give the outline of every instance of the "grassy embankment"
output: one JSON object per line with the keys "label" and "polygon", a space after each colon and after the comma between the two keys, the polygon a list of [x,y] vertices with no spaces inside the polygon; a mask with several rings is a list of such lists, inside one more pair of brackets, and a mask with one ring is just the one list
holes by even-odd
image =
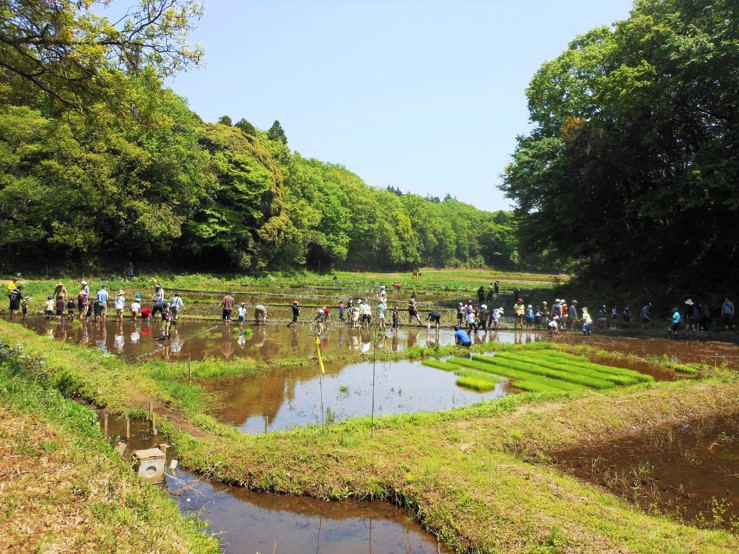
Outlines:
{"label": "grassy embankment", "polygon": [[[653,552],[730,552],[739,549],[739,537],[723,531],[697,529],[660,517],[649,516],[613,496],[560,473],[547,465],[549,451],[591,440],[631,433],[670,423],[739,410],[739,382],[734,373],[718,372],[708,379],[661,383],[648,383],[593,392],[587,390],[519,395],[448,412],[376,418],[374,428],[366,418],[335,424],[325,430],[315,427],[263,436],[245,436],[205,415],[197,401],[187,401],[187,383],[173,378],[170,366],[129,366],[111,356],[42,338],[18,327],[0,321],[0,336],[25,344],[27,353],[45,358],[50,374],[43,379],[69,393],[76,392],[116,412],[144,407],[146,397],[157,397],[159,409],[169,406],[163,425],[177,446],[182,464],[218,479],[256,489],[307,495],[336,500],[349,497],[386,500],[404,505],[424,525],[455,549],[500,552],[562,551],[581,552],[614,551]],[[203,364],[195,370],[214,375],[235,371],[224,366]]]}
{"label": "grassy embankment", "polygon": [[31,374],[41,381],[46,368],[20,353],[6,353],[0,365],[0,493],[2,497],[0,524],[0,552],[218,552],[217,541],[199,531],[200,524],[181,515],[176,505],[155,487],[138,480],[129,464],[115,453],[101,433],[93,411],[65,398],[55,389],[46,388],[28,378]]}

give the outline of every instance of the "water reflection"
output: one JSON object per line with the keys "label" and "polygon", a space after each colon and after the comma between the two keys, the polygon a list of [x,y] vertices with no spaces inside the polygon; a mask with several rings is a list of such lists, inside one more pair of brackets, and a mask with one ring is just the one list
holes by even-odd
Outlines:
{"label": "water reflection", "polygon": [[[183,512],[189,513],[208,523],[207,532],[214,534],[220,539],[223,553],[279,552],[318,552],[322,553],[357,552],[389,553],[398,552],[428,553],[449,552],[415,522],[409,519],[405,511],[383,502],[359,502],[355,501],[325,502],[306,497],[259,493],[211,482],[185,471],[177,470],[166,473],[165,485]],[[124,439],[129,455],[133,450],[153,448],[161,444],[165,437],[150,435],[147,422],[140,420],[130,420],[130,440],[125,440],[126,427],[124,418],[110,417],[108,421],[108,436],[114,442]],[[166,467],[177,456],[173,448],[167,448]],[[103,427],[104,412],[99,415]]]}
{"label": "water reflection", "polygon": [[[96,347],[105,352],[110,352],[132,361],[138,361],[150,356],[167,359],[188,358],[199,360],[209,357],[229,359],[245,356],[257,356],[267,359],[298,357],[310,358],[315,355],[315,339],[308,325],[286,327],[282,325],[250,326],[251,334],[242,334],[236,325],[223,325],[219,322],[198,320],[194,321],[181,320],[178,325],[172,327],[170,339],[160,337],[160,324],[158,320],[93,321],[81,324],[77,321],[48,321],[43,318],[30,318],[22,324],[30,329],[58,340]],[[337,325],[320,337],[322,348],[329,357],[347,351],[371,354],[373,349],[399,351],[416,346],[450,345],[454,342],[452,329],[428,330],[424,327],[403,327],[395,333],[389,331],[384,335],[373,329],[352,329],[342,325]],[[508,343],[539,340],[538,335],[507,332],[477,332],[471,336],[474,343]]]}
{"label": "water reflection", "polygon": [[387,504],[349,501],[327,502],[303,497],[258,493],[211,484],[186,473],[167,478],[167,486],[178,502],[181,509],[209,522],[208,531],[221,538],[223,553],[288,552],[344,553],[351,552],[371,552],[375,554],[404,552],[421,554],[426,553],[449,552],[416,523],[408,519],[404,512]]}
{"label": "water reflection", "polygon": [[[235,357],[248,356],[270,359],[297,357],[309,358],[315,355],[314,337],[306,324],[287,328],[283,325],[249,326],[254,335],[240,335],[237,326],[225,326],[215,321],[181,321],[173,330],[167,345],[159,339],[159,321],[100,321],[80,325],[78,321],[49,321],[41,317],[31,317],[18,323],[51,338],[96,347],[103,351],[114,353],[134,362],[152,355],[168,359],[189,358],[200,360],[209,357],[230,359]],[[583,337],[579,332],[568,333],[557,335],[553,340],[575,344],[586,344],[607,350],[647,357],[668,356],[678,363],[705,363],[739,369],[739,346],[728,342],[683,340],[678,341],[652,337],[628,337],[606,333]],[[321,346],[329,357],[348,351],[370,353],[374,348],[391,350],[397,352],[415,346],[449,345],[454,342],[452,329],[443,328],[437,333],[422,327],[402,327],[395,333],[388,331],[385,336],[374,331],[353,329],[337,324],[321,337]],[[542,340],[551,340],[545,335],[532,331],[491,330],[487,332],[472,333],[473,344],[498,343],[528,344]]]}
{"label": "water reflection", "polygon": [[502,396],[511,392],[509,383],[499,383],[493,391],[481,393],[457,387],[455,374],[423,366],[420,362],[401,361],[392,363],[368,362],[338,368],[327,365],[326,374],[321,375],[315,364],[294,368],[271,368],[262,373],[238,378],[213,380],[202,384],[208,393],[218,395],[217,409],[214,415],[223,421],[248,433],[260,433],[371,415],[373,407],[375,416],[423,411],[440,411]]}

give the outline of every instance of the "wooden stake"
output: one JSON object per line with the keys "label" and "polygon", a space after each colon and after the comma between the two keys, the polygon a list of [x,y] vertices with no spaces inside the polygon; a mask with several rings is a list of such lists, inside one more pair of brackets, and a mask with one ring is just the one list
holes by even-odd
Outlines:
{"label": "wooden stake", "polygon": [[130,419],[128,414],[126,414],[125,421],[125,425],[126,427],[125,432],[125,436],[126,440],[130,440]]}
{"label": "wooden stake", "polygon": [[149,420],[152,421],[153,413],[153,402],[151,399],[149,402]]}
{"label": "wooden stake", "polygon": [[152,436],[156,436],[158,432],[156,426],[156,418],[155,413],[152,412],[151,419],[151,434]]}
{"label": "wooden stake", "polygon": [[104,435],[107,439],[108,435],[108,423],[109,415],[110,414],[106,413],[104,415]]}

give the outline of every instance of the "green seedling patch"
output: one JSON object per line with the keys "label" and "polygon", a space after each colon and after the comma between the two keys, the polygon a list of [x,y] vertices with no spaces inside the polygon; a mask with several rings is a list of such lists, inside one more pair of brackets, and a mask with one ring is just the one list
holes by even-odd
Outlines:
{"label": "green seedling patch", "polygon": [[552,390],[569,391],[583,390],[587,388],[581,385],[564,381],[527,373],[510,368],[499,366],[494,366],[490,364],[479,361],[471,360],[464,358],[454,358],[447,361],[452,363],[490,373],[497,375],[508,377],[514,381],[513,384],[515,387],[519,380],[539,383],[548,387]]}
{"label": "green seedling patch", "polygon": [[440,360],[432,359],[426,359],[422,363],[426,366],[447,371],[455,371],[459,369],[459,366],[446,362]]}
{"label": "green seedling patch", "polygon": [[599,366],[595,364],[583,363],[575,365],[567,361],[560,361],[552,357],[543,357],[522,352],[523,353],[498,353],[495,357],[512,360],[532,363],[545,368],[572,373],[609,381],[619,385],[632,385],[640,382],[640,380],[630,375],[600,371]]}
{"label": "green seedling patch", "polygon": [[481,355],[473,355],[473,360],[481,361],[492,365],[496,367],[505,367],[520,371],[529,374],[547,377],[581,385],[591,388],[602,389],[612,388],[614,383],[607,380],[569,372],[550,369],[528,362],[524,362],[510,359],[503,356],[497,356],[493,357]]}

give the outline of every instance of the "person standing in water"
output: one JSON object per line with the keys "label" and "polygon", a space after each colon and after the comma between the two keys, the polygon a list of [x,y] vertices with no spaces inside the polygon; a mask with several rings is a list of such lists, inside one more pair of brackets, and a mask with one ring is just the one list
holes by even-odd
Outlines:
{"label": "person standing in water", "polygon": [[300,310],[299,301],[297,300],[293,300],[293,303],[291,308],[292,314],[292,321],[286,325],[289,327],[293,324],[298,322],[299,320]]}
{"label": "person standing in water", "polygon": [[408,302],[409,324],[411,323],[414,318],[418,321],[419,325],[423,325],[418,313],[418,310],[416,302],[416,292],[413,292]]}

